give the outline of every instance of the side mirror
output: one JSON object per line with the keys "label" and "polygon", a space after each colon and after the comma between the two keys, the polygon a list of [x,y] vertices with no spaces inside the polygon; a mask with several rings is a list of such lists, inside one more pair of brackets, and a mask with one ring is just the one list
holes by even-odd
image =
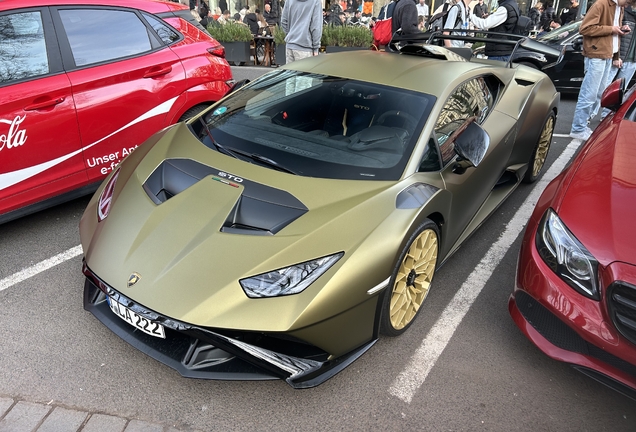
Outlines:
{"label": "side mirror", "polygon": [[578,37],[572,42],[572,46],[573,50],[578,52],[581,51],[582,51],[583,42],[582,37]]}
{"label": "side mirror", "polygon": [[473,120],[467,123],[459,133],[454,143],[455,151],[462,159],[467,161],[470,166],[477,167],[483,159],[489,147],[490,139],[488,133],[478,124]]}
{"label": "side mirror", "polygon": [[248,79],[244,79],[234,83],[230,88],[226,94],[227,95],[232,93],[244,86],[248,84],[251,81]]}
{"label": "side mirror", "polygon": [[611,83],[605,90],[602,95],[601,100],[601,106],[609,109],[613,111],[617,110],[621,106],[623,101],[625,82],[625,78],[619,78]]}

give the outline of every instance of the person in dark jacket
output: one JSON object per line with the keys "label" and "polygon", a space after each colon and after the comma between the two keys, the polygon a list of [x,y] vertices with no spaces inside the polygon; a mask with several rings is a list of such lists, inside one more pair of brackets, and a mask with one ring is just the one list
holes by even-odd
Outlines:
{"label": "person in dark jacket", "polygon": [[541,16],[543,9],[543,5],[541,2],[537,2],[534,7],[531,8],[528,17],[531,19],[533,27],[536,30],[540,28],[541,24]]}
{"label": "person in dark jacket", "polygon": [[243,21],[250,28],[250,32],[254,35],[258,34],[259,32],[259,23],[257,15],[260,12],[257,8],[256,13],[247,13]]}
{"label": "person in dark jacket", "polygon": [[279,25],[279,17],[277,13],[272,9],[271,4],[267,3],[266,3],[264,7],[264,9],[263,16],[269,26],[272,26]]}
{"label": "person in dark jacket", "polygon": [[421,32],[418,28],[418,15],[415,0],[399,0],[395,2],[392,17],[392,32],[395,34],[397,30],[401,29],[401,34],[415,34]]}
{"label": "person in dark jacket", "polygon": [[[516,0],[504,0],[499,2],[499,7],[490,15],[484,19],[479,18],[472,14],[470,16],[470,20],[476,28],[504,33],[512,33],[520,15],[519,7]],[[505,61],[508,61],[514,47],[513,45],[502,44],[493,42],[485,44],[485,53],[489,59]],[[491,35],[487,35],[487,37],[493,36],[494,38],[498,37]]]}
{"label": "person in dark jacket", "polygon": [[484,3],[484,0],[479,0],[477,4],[474,6],[473,10],[473,14],[479,18],[485,18],[487,15],[487,7]]}
{"label": "person in dark jacket", "polygon": [[577,0],[570,0],[570,7],[566,9],[566,8],[563,9],[560,16],[560,20],[562,25],[575,21],[577,17],[579,9],[579,4]]}
{"label": "person in dark jacket", "polygon": [[544,31],[550,31],[550,24],[553,20],[555,16],[555,10],[553,6],[553,0],[547,0],[544,4],[544,10],[541,17],[540,25]]}

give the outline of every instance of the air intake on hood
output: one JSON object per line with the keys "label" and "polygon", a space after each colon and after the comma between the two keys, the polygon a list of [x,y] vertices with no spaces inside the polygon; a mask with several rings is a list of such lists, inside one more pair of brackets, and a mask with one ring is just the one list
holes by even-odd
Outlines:
{"label": "air intake on hood", "polygon": [[224,232],[251,235],[274,235],[309,210],[292,195],[285,191],[236,177],[225,172],[189,159],[166,159],[158,166],[142,186],[152,201],[158,205],[170,199],[201,180],[209,176],[234,186],[242,185],[243,189],[240,198],[228,216],[220,231]]}

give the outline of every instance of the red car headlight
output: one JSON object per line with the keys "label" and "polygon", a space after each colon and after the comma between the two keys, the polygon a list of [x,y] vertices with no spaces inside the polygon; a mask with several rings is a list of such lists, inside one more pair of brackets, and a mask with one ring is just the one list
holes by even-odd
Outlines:
{"label": "red car headlight", "polygon": [[117,170],[108,181],[106,185],[102,191],[99,198],[97,209],[98,223],[105,219],[108,215],[110,211],[111,207],[113,194],[116,182],[119,174],[119,170]]}
{"label": "red car headlight", "polygon": [[547,209],[538,227],[535,240],[538,253],[546,264],[564,281],[574,289],[583,295],[596,300],[600,300],[598,277],[598,261],[570,231],[552,209]]}

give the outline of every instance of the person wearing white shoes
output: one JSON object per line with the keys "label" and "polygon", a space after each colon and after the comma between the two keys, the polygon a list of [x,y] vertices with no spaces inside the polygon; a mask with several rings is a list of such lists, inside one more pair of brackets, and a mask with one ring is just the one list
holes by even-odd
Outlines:
{"label": "person wearing white shoes", "polygon": [[570,137],[584,141],[590,137],[592,131],[588,126],[588,121],[597,110],[600,103],[600,99],[614,59],[616,63],[616,67],[620,68],[619,47],[619,36],[631,31],[628,25],[620,26],[622,19],[622,8],[628,0],[597,0],[591,7],[585,16],[579,30],[583,38],[584,69],[585,73],[576,106],[570,133]]}

